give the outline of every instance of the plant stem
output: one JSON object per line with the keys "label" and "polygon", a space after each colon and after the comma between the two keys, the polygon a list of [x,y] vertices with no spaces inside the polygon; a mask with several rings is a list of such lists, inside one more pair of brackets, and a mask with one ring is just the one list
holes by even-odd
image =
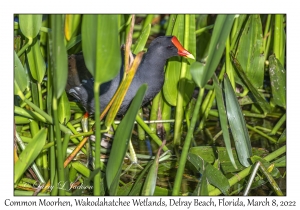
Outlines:
{"label": "plant stem", "polygon": [[[158,136],[150,130],[150,129],[142,119],[141,117],[137,115],[136,120],[139,125],[144,129],[155,142],[157,144],[160,146],[162,145],[162,142]],[[167,146],[166,148],[165,144],[162,149],[163,149],[164,152],[168,150],[169,150]]]}
{"label": "plant stem", "polygon": [[[65,183],[65,178],[63,162],[64,162],[63,155],[61,137],[61,132],[59,128],[58,112],[57,108],[57,104],[56,89],[55,91],[54,89],[53,94],[54,92],[52,102],[53,113],[55,132],[56,149],[57,161],[58,182],[61,183]],[[59,194],[60,196],[64,196],[65,194],[65,189],[64,189],[60,187],[59,190]]]}
{"label": "plant stem", "polygon": [[282,117],[280,119],[276,124],[272,130],[270,134],[271,135],[275,135],[276,133],[284,122],[286,121],[286,113],[284,113]]}
{"label": "plant stem", "polygon": [[[95,135],[96,139],[95,140],[95,170],[99,169],[101,165],[100,162],[100,152],[101,154],[100,148],[101,142],[101,138],[100,125],[101,127],[100,120],[100,99],[99,94],[100,90],[100,83],[96,82],[94,84],[94,92],[95,112]],[[96,196],[100,196],[101,194],[101,187],[100,189],[101,181],[101,170],[99,170],[99,172],[95,175],[94,180],[94,195]]]}
{"label": "plant stem", "polygon": [[176,175],[172,195],[178,196],[179,195],[182,178],[188,153],[190,146],[191,140],[193,137],[193,133],[195,128],[196,120],[197,122],[197,117],[199,112],[202,99],[203,91],[204,93],[204,88],[201,88],[198,94],[198,96],[195,107],[193,115],[191,120],[191,124],[188,130],[187,136],[186,136],[180,159],[179,162],[179,166]]}
{"label": "plant stem", "polygon": [[[187,62],[185,61],[186,62],[182,62],[180,74],[179,85],[179,90],[177,96],[177,100],[175,117],[174,136],[174,145],[180,145],[181,143],[181,133],[182,135],[181,129],[183,118],[184,111],[183,106],[184,99],[183,96],[184,91],[185,87],[185,81],[187,70]],[[189,15],[185,15],[185,22],[184,45],[185,48],[188,48],[189,42],[189,33],[190,17]]]}

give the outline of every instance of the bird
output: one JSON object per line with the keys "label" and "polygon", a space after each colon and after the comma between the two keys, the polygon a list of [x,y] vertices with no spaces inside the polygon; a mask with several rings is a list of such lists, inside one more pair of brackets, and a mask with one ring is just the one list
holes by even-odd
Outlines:
{"label": "bird", "polygon": [[[131,83],[124,99],[118,111],[117,115],[124,115],[129,107],[130,104],[140,86],[145,83],[148,85],[142,104],[142,106],[146,104],[152,100],[162,88],[164,83],[164,67],[168,59],[175,56],[180,56],[188,58],[195,59],[193,55],[182,46],[176,36],[159,36],[152,41],[149,46],[147,51],[144,55],[140,64]],[[94,91],[93,93],[94,80],[84,64],[84,58],[82,54],[80,55],[73,55],[69,57],[69,71],[66,91],[72,96],[79,101],[89,115],[93,115],[95,111],[94,102]],[[117,76],[111,80],[100,85],[100,113],[103,111],[114,95],[123,78],[124,72],[124,68],[120,67],[121,69]]]}

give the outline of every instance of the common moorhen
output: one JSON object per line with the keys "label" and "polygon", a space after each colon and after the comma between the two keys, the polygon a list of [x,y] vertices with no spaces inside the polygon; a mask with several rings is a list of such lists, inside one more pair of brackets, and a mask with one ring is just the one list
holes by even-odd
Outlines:
{"label": "common moorhen", "polygon": [[[143,105],[152,100],[161,89],[164,83],[164,66],[168,58],[176,56],[181,56],[194,59],[194,56],[186,50],[183,47],[175,36],[162,36],[153,40],[149,46],[148,50],[144,55],[130,86],[119,110],[117,115],[123,115],[126,111],[137,91],[142,84],[146,83],[149,85],[143,101]],[[73,56],[69,57],[69,75],[67,89],[66,87],[67,92],[78,100],[89,114],[94,114],[94,98],[93,87],[94,83],[93,79],[85,67],[82,55]],[[124,72],[124,68],[121,68],[120,73],[111,81],[101,84],[100,89],[100,109],[101,113],[110,101],[116,91],[122,80]],[[77,78],[73,78],[77,74]],[[80,80],[84,80],[81,83]],[[73,72],[77,70],[77,72]]]}

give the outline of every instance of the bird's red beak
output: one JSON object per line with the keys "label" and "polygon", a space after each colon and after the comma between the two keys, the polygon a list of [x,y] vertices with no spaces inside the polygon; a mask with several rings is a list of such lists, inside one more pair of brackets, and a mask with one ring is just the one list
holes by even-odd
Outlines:
{"label": "bird's red beak", "polygon": [[178,37],[173,36],[171,40],[174,45],[175,45],[178,50],[178,55],[189,58],[194,59],[195,59],[193,55],[185,49],[184,48],[181,44],[177,38]]}

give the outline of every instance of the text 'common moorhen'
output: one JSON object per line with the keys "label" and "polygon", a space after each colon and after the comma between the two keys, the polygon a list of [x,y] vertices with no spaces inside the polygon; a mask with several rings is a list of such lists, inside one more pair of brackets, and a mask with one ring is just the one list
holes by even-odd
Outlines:
{"label": "text 'common moorhen'", "polygon": [[[148,88],[143,101],[143,105],[152,100],[161,89],[164,83],[164,66],[169,58],[176,56],[181,56],[194,59],[194,56],[183,47],[175,36],[162,36],[153,40],[150,45],[147,52],[144,55],[130,86],[118,112],[119,115],[123,115],[126,111],[137,91],[142,84],[147,83]],[[75,79],[73,74],[70,75],[70,68],[72,69],[72,65],[70,66],[70,57],[69,60],[69,73],[68,84],[66,89],[68,93],[76,98],[90,115],[94,113],[94,96],[93,87],[94,83],[93,78],[87,78],[90,76],[80,76],[84,73],[88,72],[84,64],[82,54],[80,58],[76,57],[76,69],[78,74]],[[124,68],[121,68],[120,73],[111,81],[101,84],[100,89],[100,111],[102,112],[109,102],[115,93],[122,80],[124,72]],[[85,81],[79,82],[79,79],[85,79]]]}

